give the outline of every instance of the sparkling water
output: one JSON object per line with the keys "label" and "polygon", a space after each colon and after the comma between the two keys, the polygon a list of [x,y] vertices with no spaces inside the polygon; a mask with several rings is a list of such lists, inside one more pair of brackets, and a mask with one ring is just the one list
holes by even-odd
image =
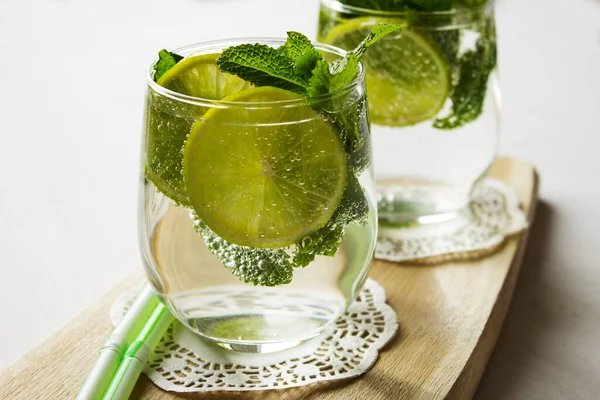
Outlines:
{"label": "sparkling water", "polygon": [[462,127],[451,130],[442,130],[431,128],[432,121],[426,121],[416,125],[398,128],[372,124],[372,134],[376,176],[378,180],[377,190],[379,203],[379,220],[388,223],[398,223],[411,222],[417,214],[416,222],[423,223],[440,222],[452,218],[469,204],[471,194],[477,184],[487,173],[492,164],[497,150],[500,107],[496,75],[493,74],[488,85],[483,112],[478,119]]}
{"label": "sparkling water", "polygon": [[376,225],[374,199],[367,193],[370,209],[366,226],[349,225],[340,248],[334,257],[319,256],[305,268],[296,268],[291,284],[274,287],[253,286],[242,282],[210,252],[195,229],[188,209],[176,205],[157,190],[151,182],[146,182],[142,191],[141,241],[144,264],[151,282],[173,314],[189,328],[200,335],[228,348],[249,352],[268,352],[290,347],[318,334],[341,313],[357,295],[367,276],[367,266],[372,256]]}

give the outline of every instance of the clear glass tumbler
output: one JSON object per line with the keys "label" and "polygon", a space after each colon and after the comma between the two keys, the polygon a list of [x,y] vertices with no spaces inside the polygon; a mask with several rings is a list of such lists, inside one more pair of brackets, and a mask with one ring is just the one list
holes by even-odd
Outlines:
{"label": "clear glass tumbler", "polygon": [[364,57],[370,116],[372,125],[379,221],[382,225],[409,226],[437,223],[468,215],[468,206],[475,190],[487,173],[494,160],[498,142],[500,104],[496,73],[496,43],[493,5],[466,6],[447,11],[427,12],[408,10],[397,12],[353,7],[351,1],[321,0],[318,37],[320,41],[347,49],[353,48],[368,29],[378,22],[387,21],[399,23],[405,27],[374,44]]}
{"label": "clear glass tumbler", "polygon": [[[356,297],[366,279],[376,240],[377,221],[371,166],[371,148],[363,72],[349,85],[308,105],[305,99],[280,89],[251,87],[245,82],[230,81],[228,91],[238,84],[239,92],[220,100],[185,95],[155,83],[151,66],[148,72],[147,103],[143,136],[139,226],[141,249],[146,272],[151,285],[176,318],[197,334],[223,347],[244,352],[269,352],[291,347],[319,334],[340,315]],[[201,62],[212,59],[227,47],[247,43],[260,43],[275,47],[282,45],[285,40],[265,39],[245,39],[204,43],[174,50],[183,57],[207,55]],[[324,243],[337,232],[343,232],[341,243],[323,249],[314,259],[304,257],[304,267],[292,268],[289,263],[303,249]],[[360,223],[332,224],[342,204],[363,213]],[[359,137],[351,139],[340,134],[335,121],[354,120]],[[332,60],[344,55],[342,50],[326,45],[317,45],[318,50]],[[213,71],[202,84],[222,84],[225,77]],[[301,239],[290,243],[290,232]]]}

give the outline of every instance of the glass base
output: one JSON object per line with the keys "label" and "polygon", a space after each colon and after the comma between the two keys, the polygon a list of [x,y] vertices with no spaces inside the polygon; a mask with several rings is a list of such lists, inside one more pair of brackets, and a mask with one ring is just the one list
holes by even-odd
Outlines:
{"label": "glass base", "polygon": [[228,350],[245,353],[264,354],[276,352],[289,349],[298,346],[311,338],[303,340],[256,344],[244,342],[245,343],[228,342],[220,341],[205,337],[207,339],[219,346]]}
{"label": "glass base", "polygon": [[405,184],[398,183],[388,184],[379,184],[377,188],[377,200],[379,224],[383,226],[396,227],[409,227],[443,223],[453,220],[464,215],[469,203],[468,192],[452,186],[439,184],[410,182]]}
{"label": "glass base", "polygon": [[317,336],[323,332],[329,320],[324,320],[312,318],[278,314],[263,314],[259,315],[243,315],[207,318],[198,318],[187,321],[187,325],[197,334],[221,347],[238,352],[251,353],[269,353],[289,349]]}

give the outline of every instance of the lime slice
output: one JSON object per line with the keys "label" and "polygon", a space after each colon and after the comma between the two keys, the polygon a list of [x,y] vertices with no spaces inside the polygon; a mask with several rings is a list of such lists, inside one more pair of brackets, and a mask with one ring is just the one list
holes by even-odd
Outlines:
{"label": "lime slice", "polygon": [[[324,120],[308,106],[280,107],[269,108],[241,108],[211,109],[193,127],[185,145],[184,154],[184,176],[189,199],[198,216],[221,238],[238,245],[265,248],[283,247],[295,244],[324,225],[332,216],[341,199],[346,183],[346,160],[343,146],[332,124]],[[267,102],[299,99],[297,95],[284,90],[270,87],[250,88],[227,97],[223,100],[237,102]]]}
{"label": "lime slice", "polygon": [[[368,50],[361,60],[365,67],[370,117],[375,124],[398,127],[416,124],[434,117],[443,106],[449,94],[450,80],[446,59],[433,41],[414,31],[404,30],[395,32],[381,39]],[[365,38],[372,27],[380,22],[404,22],[399,20],[368,17],[363,17],[345,21],[331,29],[322,41],[349,50],[353,49]]]}
{"label": "lime slice", "polygon": [[208,99],[219,100],[229,95],[245,89],[249,87],[249,83],[234,75],[222,73],[216,64],[216,60],[220,54],[205,54],[186,58],[178,63],[171,69],[161,76],[157,83],[162,86],[182,94]]}
{"label": "lime slice", "polygon": [[[183,104],[165,97],[154,96],[149,98],[147,114],[146,159],[146,175],[160,191],[177,203],[187,205],[188,201],[182,174],[183,148],[185,140],[196,118],[206,111],[206,108]],[[189,57],[181,61],[163,75],[157,83],[162,86],[182,94],[208,99],[219,100],[226,96],[248,88],[251,84],[235,76],[220,72],[215,62],[219,54],[208,54]]]}

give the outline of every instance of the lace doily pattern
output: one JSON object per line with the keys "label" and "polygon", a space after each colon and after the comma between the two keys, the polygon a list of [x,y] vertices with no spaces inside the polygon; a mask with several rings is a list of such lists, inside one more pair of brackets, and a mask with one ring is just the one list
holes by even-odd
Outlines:
{"label": "lace doily pattern", "polygon": [[488,179],[481,186],[475,195],[470,207],[470,213],[469,217],[453,224],[440,224],[435,226],[403,229],[383,228],[379,231],[377,246],[375,254],[376,258],[390,261],[429,264],[460,259],[471,259],[480,257],[494,251],[502,245],[506,238],[519,232],[526,228],[528,224],[524,212],[520,209],[517,195],[512,188],[498,180]]}
{"label": "lace doily pattern", "polygon": [[[144,372],[152,382],[164,390],[182,392],[232,391],[244,391],[291,388],[318,382],[353,377],[367,372],[375,363],[380,349],[393,337],[398,328],[396,314],[385,302],[385,291],[376,281],[369,279],[353,304],[325,333],[292,349],[266,354],[246,354],[222,349],[203,340],[177,322],[172,325],[155,350]],[[112,307],[111,316],[113,324],[117,324],[133,301],[138,291],[134,290],[123,294]]]}

